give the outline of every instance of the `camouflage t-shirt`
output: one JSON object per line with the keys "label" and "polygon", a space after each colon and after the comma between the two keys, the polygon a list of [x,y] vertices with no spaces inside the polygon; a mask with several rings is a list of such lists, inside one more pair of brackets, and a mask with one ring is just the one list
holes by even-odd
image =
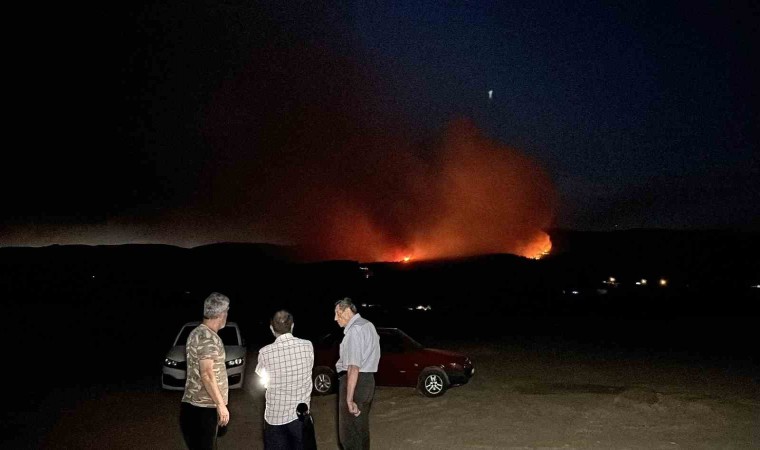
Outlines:
{"label": "camouflage t-shirt", "polygon": [[186,344],[187,375],[184,393],[182,400],[195,406],[206,407],[216,407],[215,403],[203,384],[200,372],[200,360],[207,359],[213,360],[213,368],[218,386],[224,400],[224,404],[228,404],[228,382],[225,364],[226,355],[222,340],[216,333],[205,325],[201,324],[192,331],[188,337]]}

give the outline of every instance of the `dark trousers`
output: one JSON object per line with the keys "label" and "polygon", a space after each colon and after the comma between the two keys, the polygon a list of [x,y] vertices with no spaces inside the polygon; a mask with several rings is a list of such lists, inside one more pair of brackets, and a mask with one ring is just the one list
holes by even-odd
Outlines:
{"label": "dark trousers", "polygon": [[358,417],[350,413],[346,402],[347,392],[347,374],[340,377],[339,405],[338,409],[339,413],[339,435],[340,441],[344,450],[370,449],[370,440],[369,417],[375,389],[374,373],[359,373],[353,399],[361,412]]}
{"label": "dark trousers", "polygon": [[180,425],[185,443],[190,450],[214,450],[216,447],[217,427],[218,423],[217,410],[214,406],[209,408],[195,406],[182,401],[180,413]]}
{"label": "dark trousers", "polygon": [[301,450],[303,447],[303,422],[297,419],[284,425],[275,425],[265,424],[264,435],[264,448],[268,450]]}

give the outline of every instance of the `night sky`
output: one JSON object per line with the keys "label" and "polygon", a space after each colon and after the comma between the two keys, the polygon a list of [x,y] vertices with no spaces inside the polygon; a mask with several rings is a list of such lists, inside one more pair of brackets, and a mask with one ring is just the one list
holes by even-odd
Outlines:
{"label": "night sky", "polygon": [[588,230],[643,228],[699,229],[714,228],[760,230],[758,61],[760,8],[756,2],[540,2],[342,2],[218,1],[127,3],[121,6],[36,8],[15,13],[19,31],[8,56],[6,88],[10,133],[4,153],[0,245],[160,243],[187,246],[226,241],[308,244],[327,257],[392,258],[414,250],[421,256],[499,251],[524,252],[541,230],[554,227]]}

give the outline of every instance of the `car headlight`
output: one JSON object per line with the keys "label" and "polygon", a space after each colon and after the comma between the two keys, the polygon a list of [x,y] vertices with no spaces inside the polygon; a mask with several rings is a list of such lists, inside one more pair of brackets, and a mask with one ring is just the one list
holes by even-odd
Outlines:
{"label": "car headlight", "polygon": [[175,368],[178,367],[179,363],[178,361],[173,360],[169,358],[165,358],[164,362],[164,366],[169,367]]}
{"label": "car headlight", "polygon": [[235,359],[226,361],[227,368],[228,367],[236,367],[241,365],[245,362],[244,358],[237,358]]}

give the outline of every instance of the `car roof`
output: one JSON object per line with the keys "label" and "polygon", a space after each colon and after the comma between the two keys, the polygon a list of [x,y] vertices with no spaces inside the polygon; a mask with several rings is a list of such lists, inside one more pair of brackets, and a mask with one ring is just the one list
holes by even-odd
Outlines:
{"label": "car roof", "polygon": [[[396,327],[376,327],[377,332],[378,331],[399,331],[403,333],[403,331]],[[329,336],[343,334],[343,330],[337,330],[326,334],[321,337],[321,339],[323,339]]]}

